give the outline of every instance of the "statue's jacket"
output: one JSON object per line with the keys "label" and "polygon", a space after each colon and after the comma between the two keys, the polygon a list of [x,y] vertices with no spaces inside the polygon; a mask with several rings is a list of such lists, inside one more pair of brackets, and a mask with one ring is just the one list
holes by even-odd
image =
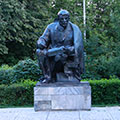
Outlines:
{"label": "statue's jacket", "polygon": [[[73,42],[75,50],[75,56],[76,60],[75,58],[76,62],[80,63],[79,64],[79,66],[81,74],[84,73],[85,69],[84,64],[84,50],[83,43],[82,34],[78,26],[70,22],[68,24],[72,27],[73,33]],[[56,32],[55,34],[56,30],[57,25],[58,27],[59,22],[54,22],[50,24],[49,24],[43,34],[39,39],[37,42],[38,45],[41,44],[45,46],[46,47],[48,47],[50,43],[50,41],[55,39],[55,36]]]}

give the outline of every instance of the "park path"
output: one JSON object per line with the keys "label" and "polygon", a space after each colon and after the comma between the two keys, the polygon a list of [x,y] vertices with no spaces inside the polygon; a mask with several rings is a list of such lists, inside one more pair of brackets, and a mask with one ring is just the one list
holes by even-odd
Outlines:
{"label": "park path", "polygon": [[120,120],[120,107],[92,107],[91,111],[44,111],[36,112],[35,113],[34,108],[1,108],[0,111],[0,120]]}

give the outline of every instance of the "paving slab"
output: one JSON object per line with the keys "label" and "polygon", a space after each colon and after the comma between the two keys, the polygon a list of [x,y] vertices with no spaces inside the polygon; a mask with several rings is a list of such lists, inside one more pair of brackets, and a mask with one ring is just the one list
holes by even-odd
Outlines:
{"label": "paving slab", "polygon": [[0,109],[0,120],[12,120],[16,119],[19,113],[20,112],[16,109],[12,109],[11,111],[11,108],[6,108],[4,109]]}
{"label": "paving slab", "polygon": [[101,108],[97,107],[99,108],[92,108],[91,111],[80,111],[80,116],[81,120],[113,120],[113,119],[109,113],[107,112],[106,108]]}
{"label": "paving slab", "polygon": [[7,109],[0,109],[0,120],[46,120],[48,116],[49,112],[50,111],[45,111],[35,112],[33,108],[10,108],[12,109],[9,108]]}
{"label": "paving slab", "polygon": [[114,120],[120,120],[120,107],[109,107],[111,108],[108,107],[106,108],[108,112],[111,116],[113,119]]}
{"label": "paving slab", "polygon": [[55,111],[53,112],[54,111],[50,112],[47,120],[80,120],[79,117],[79,111]]}
{"label": "paving slab", "polygon": [[0,114],[0,120],[15,120],[17,118],[18,114],[19,113],[15,113],[13,114],[9,113],[5,114],[7,113],[4,113]]}
{"label": "paving slab", "polygon": [[4,108],[0,109],[0,120],[120,120],[120,107],[92,107],[91,111],[42,111],[36,112],[35,113],[34,108]]}

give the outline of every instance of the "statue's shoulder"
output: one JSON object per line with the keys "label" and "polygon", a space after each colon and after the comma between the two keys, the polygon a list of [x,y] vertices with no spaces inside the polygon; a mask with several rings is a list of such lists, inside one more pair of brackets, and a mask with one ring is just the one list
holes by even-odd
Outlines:
{"label": "statue's shoulder", "polygon": [[78,26],[75,24],[71,22],[69,22],[71,26],[75,29],[76,29],[80,30]]}
{"label": "statue's shoulder", "polygon": [[58,22],[54,22],[50,24],[46,27],[49,29],[52,29],[56,27],[58,24]]}

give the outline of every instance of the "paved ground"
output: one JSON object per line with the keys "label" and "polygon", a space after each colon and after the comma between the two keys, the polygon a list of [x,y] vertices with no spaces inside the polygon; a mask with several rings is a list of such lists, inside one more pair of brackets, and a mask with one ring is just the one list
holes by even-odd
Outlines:
{"label": "paved ground", "polygon": [[90,110],[92,111],[45,111],[35,112],[33,108],[8,108],[0,109],[0,120],[120,120],[120,107],[94,107]]}

